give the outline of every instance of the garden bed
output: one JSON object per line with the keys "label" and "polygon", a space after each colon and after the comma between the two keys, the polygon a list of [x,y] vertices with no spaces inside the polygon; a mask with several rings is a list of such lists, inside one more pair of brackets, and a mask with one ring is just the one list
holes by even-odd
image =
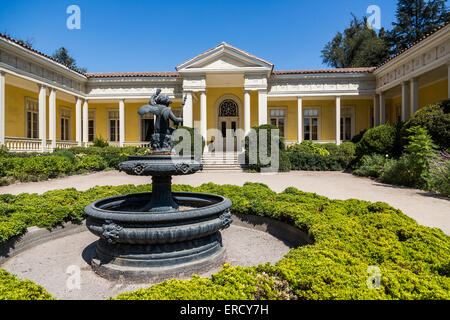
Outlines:
{"label": "garden bed", "polygon": [[[118,299],[450,299],[450,237],[438,229],[421,226],[398,210],[384,203],[373,203],[356,200],[334,200],[289,188],[278,194],[261,184],[247,183],[244,187],[208,184],[196,188],[183,185],[174,186],[174,191],[194,191],[220,194],[233,200],[233,213],[269,217],[292,225],[307,233],[313,243],[294,249],[275,265],[261,265],[257,267],[234,267],[227,265],[219,272],[208,278],[195,277],[190,280],[169,280],[149,288],[119,295]],[[40,195],[23,194],[18,196],[0,195],[0,242],[4,243],[13,237],[24,233],[29,226],[52,228],[66,221],[80,221],[84,219],[83,208],[92,201],[110,196],[129,193],[151,191],[151,185],[135,186],[127,185],[116,187],[98,187],[82,192],[72,189],[53,191]],[[0,283],[0,298],[11,299],[48,298],[41,287],[29,287],[12,276],[2,272]],[[368,289],[369,266],[377,266],[382,274],[379,289]],[[36,291],[36,296],[26,291],[21,296],[15,288],[22,286]]]}

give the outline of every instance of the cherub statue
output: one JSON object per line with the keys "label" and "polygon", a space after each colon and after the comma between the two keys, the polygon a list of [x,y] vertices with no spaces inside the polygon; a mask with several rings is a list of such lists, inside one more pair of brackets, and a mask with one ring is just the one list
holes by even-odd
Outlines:
{"label": "cherub statue", "polygon": [[[150,99],[149,105],[145,105],[139,108],[138,114],[142,116],[150,112],[156,117],[154,133],[152,137],[151,145],[153,150],[158,151],[170,152],[173,147],[172,133],[176,129],[169,126],[169,119],[173,121],[177,125],[184,120],[180,117],[176,117],[169,106],[172,102],[166,94],[161,94],[161,89],[158,89],[154,95]],[[186,96],[183,103],[183,107],[186,100]]]}

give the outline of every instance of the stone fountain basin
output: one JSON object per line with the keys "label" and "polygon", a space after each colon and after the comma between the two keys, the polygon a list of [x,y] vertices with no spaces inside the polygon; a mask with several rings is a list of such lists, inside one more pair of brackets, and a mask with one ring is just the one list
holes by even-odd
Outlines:
{"label": "stone fountain basin", "polygon": [[187,192],[174,192],[173,197],[180,206],[191,209],[168,213],[160,213],[140,212],[151,197],[152,193],[131,194],[111,197],[94,202],[87,206],[85,210],[87,216],[87,227],[93,233],[111,243],[146,244],[159,244],[180,242],[204,237],[214,234],[218,231],[228,227],[232,221],[229,209],[232,203],[229,199],[218,195]]}
{"label": "stone fountain basin", "polygon": [[229,210],[232,204],[230,200],[222,196],[210,194],[185,192],[176,192],[172,194],[175,202],[185,210],[161,213],[144,211],[149,200],[152,196],[152,192],[117,196],[100,200],[92,203],[84,209],[87,216],[86,225],[90,232],[101,238],[96,245],[96,256],[91,260],[91,265],[98,274],[108,278],[118,278],[123,277],[134,280],[152,277],[166,276],[170,274],[176,274],[185,270],[204,270],[221,264],[225,258],[225,252],[220,231],[229,227],[232,222],[231,214]]}
{"label": "stone fountain basin", "polygon": [[149,155],[147,156],[129,156],[128,160],[119,164],[119,171],[123,171],[130,175],[155,176],[164,176],[183,175],[192,174],[203,169],[203,164],[197,161],[191,156],[160,155]]}

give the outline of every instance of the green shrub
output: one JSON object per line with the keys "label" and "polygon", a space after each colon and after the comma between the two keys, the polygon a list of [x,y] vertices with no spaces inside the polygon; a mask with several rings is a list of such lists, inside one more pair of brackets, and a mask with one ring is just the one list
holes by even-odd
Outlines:
{"label": "green shrub", "polygon": [[6,158],[5,169],[4,175],[13,177],[18,180],[25,182],[30,181],[35,181],[54,178],[71,172],[72,164],[68,158],[59,156],[38,156],[40,157],[20,158],[15,157],[13,158]]}
{"label": "green shrub", "polygon": [[293,151],[289,151],[288,153],[291,165],[292,170],[318,171],[337,171],[344,170],[340,163],[335,157],[310,154]]}
{"label": "green shrub", "polygon": [[350,142],[346,142],[340,145],[337,145],[333,143],[323,144],[324,145],[315,144],[309,141],[306,141],[292,146],[288,149],[288,153],[292,169],[297,170],[320,171],[339,171],[349,167],[349,166],[355,158],[355,145]]}
{"label": "green shrub", "polygon": [[405,137],[409,136],[407,130],[412,127],[419,126],[425,128],[430,135],[432,139],[441,149],[446,150],[450,148],[450,112],[449,110],[450,100],[447,100],[440,103],[427,106],[418,110],[407,123],[406,122],[402,131],[402,136]]}
{"label": "green shrub", "polygon": [[[247,183],[242,187],[209,183],[198,187],[183,185],[173,185],[173,191],[214,193],[228,197],[232,202],[231,212],[263,216],[286,222],[306,232],[311,240],[311,244],[292,249],[282,260],[273,265],[268,264],[251,267],[232,267],[226,264],[223,269],[209,278],[195,276],[190,280],[169,280],[145,289],[119,295],[118,299],[325,299],[450,299],[449,261],[450,257],[450,238],[438,229],[421,226],[401,212],[384,203],[373,203],[357,200],[331,200],[324,197],[290,188],[279,194],[260,183]],[[43,194],[0,195],[0,244],[16,235],[23,234],[28,226],[36,226],[50,228],[64,221],[81,221],[84,217],[83,208],[92,201],[115,195],[151,191],[151,185],[125,185],[114,187],[96,187],[86,191],[71,189],[50,191]],[[368,289],[368,266],[378,266],[381,272],[380,289]],[[4,280],[0,275],[0,286],[5,288],[3,296],[10,297],[18,292],[16,284],[12,287],[7,284],[11,276]]]}
{"label": "green shrub", "polygon": [[[325,156],[329,156],[331,152],[327,150],[327,148],[326,147],[330,148],[330,145],[334,145],[330,144],[326,146],[322,146],[314,143],[311,141],[304,141],[300,143],[290,147],[288,151],[296,153],[304,153],[314,155]],[[337,147],[334,143],[335,148],[337,149]]]}
{"label": "green shrub", "polygon": [[102,157],[107,163],[107,167],[117,169],[119,164],[120,163],[127,160],[129,155],[143,155],[147,148],[129,147],[118,147],[108,146],[102,148],[93,146],[91,147],[73,147],[68,150],[77,155],[97,155]]}
{"label": "green shrub", "polygon": [[43,287],[36,284],[29,280],[21,280],[17,278],[17,276],[10,274],[4,270],[0,269],[0,300],[55,300]]}
{"label": "green shrub", "polygon": [[415,171],[413,167],[414,163],[409,155],[404,155],[397,159],[388,159],[383,167],[382,172],[379,178],[381,182],[389,184],[418,188],[424,187],[422,181],[418,181],[418,175]]}
{"label": "green shrub", "polygon": [[4,145],[0,145],[0,158],[3,157],[4,157],[8,156],[9,152],[8,148]]}
{"label": "green shrub", "polygon": [[450,196],[450,154],[444,151],[437,157],[433,157],[430,161],[430,172],[428,178],[428,185],[430,190],[437,192],[445,196]]}
{"label": "green shrub", "polygon": [[[270,160],[268,164],[263,164],[261,161],[261,157],[265,156],[269,158],[272,154],[272,130],[279,130],[276,126],[268,124],[266,125],[256,126],[251,129],[255,130],[253,132],[256,136],[256,150],[250,150],[250,137],[248,136],[245,137],[245,156],[246,162],[249,170],[260,172],[264,170],[270,170],[276,167]],[[280,134],[278,141],[279,156],[278,161],[278,172],[287,172],[291,170],[291,166],[289,157],[286,153],[285,141],[284,137]],[[265,141],[260,141],[260,130],[267,130],[267,134],[265,137]],[[250,151],[254,155],[256,155],[256,163],[250,163]],[[261,145],[265,144],[267,147],[267,154],[265,155],[262,154]]]}
{"label": "green shrub", "polygon": [[401,150],[399,150],[397,145],[399,138],[399,133],[395,125],[382,125],[370,129],[365,132],[361,140],[356,145],[356,155],[360,158],[364,156],[364,155],[379,154],[392,156],[393,155],[399,154]]}
{"label": "green shrub", "polygon": [[416,184],[406,184],[409,186],[421,188],[427,188],[427,177],[429,173],[428,159],[434,156],[434,150],[435,146],[431,138],[428,134],[426,129],[421,127],[412,127],[406,130],[409,135],[408,139],[409,143],[405,146],[405,150],[409,159],[409,167],[408,169],[411,173]]}
{"label": "green shrub", "polygon": [[93,140],[93,146],[95,147],[104,148],[109,146],[109,144],[107,140],[106,140],[100,135],[101,136],[96,136]]}
{"label": "green shrub", "polygon": [[97,155],[84,155],[86,156],[81,156],[77,157],[75,164],[75,170],[98,171],[104,170],[108,165],[108,163],[101,156]]}
{"label": "green shrub", "polygon": [[52,154],[52,155],[57,156],[65,157],[71,161],[73,163],[74,163],[76,158],[74,153],[66,149],[56,149]]}
{"label": "green shrub", "polygon": [[353,173],[358,176],[378,178],[382,175],[384,167],[388,158],[385,156],[378,154],[374,154],[370,155],[364,155],[360,160],[357,166]]}
{"label": "green shrub", "polygon": [[360,142],[362,138],[367,131],[367,129],[365,129],[359,132],[359,133],[352,137],[351,142],[356,144],[356,143]]}

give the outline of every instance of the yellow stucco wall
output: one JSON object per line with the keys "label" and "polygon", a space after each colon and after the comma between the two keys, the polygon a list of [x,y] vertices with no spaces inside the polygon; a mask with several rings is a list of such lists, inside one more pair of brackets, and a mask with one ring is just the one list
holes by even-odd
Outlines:
{"label": "yellow stucco wall", "polygon": [[[25,96],[38,100],[38,93],[20,88],[7,84],[5,88],[6,116],[6,137],[25,137]],[[320,139],[326,141],[335,141],[335,99],[328,100],[303,100],[303,108],[318,107],[320,112]],[[231,88],[207,88],[207,129],[216,127],[216,101],[224,95],[234,95],[239,101],[241,108],[239,115],[241,119],[239,125],[243,130],[243,114],[244,92],[243,87],[235,87]],[[373,100],[356,100],[343,97],[341,103],[342,107],[350,106],[354,107],[355,124],[354,133],[356,134],[370,126],[370,109],[373,104]],[[285,107],[287,112],[286,129],[286,140],[296,142],[298,121],[297,116],[297,99],[283,101],[268,101],[268,109],[275,107]],[[126,142],[135,142],[140,141],[140,118],[137,113],[138,108],[145,103],[139,103],[125,102],[125,109]],[[419,104],[420,108],[447,98],[448,80],[444,80],[419,89]],[[89,110],[95,110],[95,120],[96,128],[95,135],[108,139],[107,124],[107,110],[119,110],[119,103],[99,103],[89,102]],[[60,140],[60,108],[65,107],[71,109],[71,141],[76,139],[76,122],[75,97],[73,102],[57,99],[56,121],[57,139]],[[258,91],[251,91],[250,96],[251,106],[251,126],[258,126]],[[396,121],[396,105],[401,103],[401,96],[386,100],[387,116],[391,123]],[[200,96],[196,92],[193,104],[193,114],[194,124],[198,126],[200,119]],[[181,106],[181,102],[177,102],[170,105],[177,113]],[[49,117],[48,108],[48,96],[47,99],[47,122]],[[49,128],[47,124],[47,138],[49,133]],[[207,136],[210,142],[211,136]]]}
{"label": "yellow stucco wall", "polygon": [[28,91],[11,85],[5,85],[5,135],[8,137],[25,137],[25,96],[38,100],[38,96],[37,92]]}
{"label": "yellow stucco wall", "polygon": [[429,86],[423,87],[419,89],[419,108],[421,108],[434,103],[444,100],[448,98],[448,79],[435,83]]}
{"label": "yellow stucco wall", "polygon": [[[424,107],[447,99],[448,93],[448,80],[443,80],[424,87],[419,88],[419,94],[418,92],[419,102],[419,109]],[[400,105],[400,110],[401,110],[402,100],[402,96],[397,96],[393,98],[386,99],[386,111],[387,119],[391,123],[395,123],[397,120],[397,114],[396,107]],[[412,116],[409,109],[410,117]],[[400,118],[401,116],[401,111],[400,112]]]}

